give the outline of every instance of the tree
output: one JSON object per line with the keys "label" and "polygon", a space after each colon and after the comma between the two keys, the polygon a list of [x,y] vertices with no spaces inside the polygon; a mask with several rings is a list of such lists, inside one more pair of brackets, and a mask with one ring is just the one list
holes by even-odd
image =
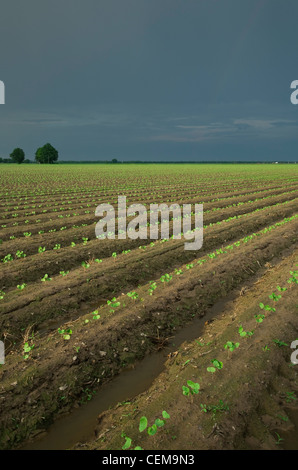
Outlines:
{"label": "tree", "polygon": [[14,163],[16,163],[20,164],[24,161],[25,155],[24,151],[20,148],[15,148],[11,154],[10,153],[10,157]]}
{"label": "tree", "polygon": [[114,158],[113,160],[112,158],[112,163],[118,163],[118,160]]}
{"label": "tree", "polygon": [[42,163],[53,163],[58,160],[58,152],[51,144],[47,143],[42,147],[38,148],[35,154],[35,158],[37,162]]}

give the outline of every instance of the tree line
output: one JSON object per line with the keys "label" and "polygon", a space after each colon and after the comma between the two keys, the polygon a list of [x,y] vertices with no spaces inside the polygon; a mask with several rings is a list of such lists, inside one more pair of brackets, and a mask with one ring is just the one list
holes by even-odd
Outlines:
{"label": "tree line", "polygon": [[[38,148],[35,153],[35,158],[36,162],[43,164],[51,164],[55,163],[58,159],[58,152],[49,142],[42,147]],[[15,148],[9,156],[11,160],[5,159],[0,158],[0,163],[19,163],[17,164],[26,163],[30,163],[31,160],[25,159],[25,153],[23,149],[19,148]]]}

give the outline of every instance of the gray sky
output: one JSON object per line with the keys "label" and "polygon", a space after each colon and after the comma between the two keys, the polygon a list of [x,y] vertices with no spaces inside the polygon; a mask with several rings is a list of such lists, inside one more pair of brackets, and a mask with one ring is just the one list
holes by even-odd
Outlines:
{"label": "gray sky", "polygon": [[49,141],[58,149],[60,160],[102,160],[114,158],[121,160],[297,160],[298,140],[298,107],[290,102],[290,83],[298,78],[298,4],[297,0],[28,0],[7,0],[2,2],[0,12],[0,80],[4,81],[6,90],[6,105],[0,105],[0,156],[5,157],[16,147],[23,147],[27,158],[33,159],[37,148]]}

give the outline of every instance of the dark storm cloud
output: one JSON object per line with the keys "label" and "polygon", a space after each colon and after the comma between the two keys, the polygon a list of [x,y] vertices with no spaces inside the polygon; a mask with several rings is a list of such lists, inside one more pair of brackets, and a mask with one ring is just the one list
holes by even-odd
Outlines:
{"label": "dark storm cloud", "polygon": [[36,148],[48,140],[59,149],[61,159],[103,159],[117,157],[121,159],[169,159],[259,160],[281,159],[280,152],[286,160],[296,159],[298,140],[298,108],[290,103],[290,82],[298,78],[296,40],[297,0],[242,0],[107,0],[20,1],[10,0],[1,5],[0,24],[1,79],[6,85],[6,104],[0,106],[0,155],[5,156],[16,146],[22,146],[31,159]]}

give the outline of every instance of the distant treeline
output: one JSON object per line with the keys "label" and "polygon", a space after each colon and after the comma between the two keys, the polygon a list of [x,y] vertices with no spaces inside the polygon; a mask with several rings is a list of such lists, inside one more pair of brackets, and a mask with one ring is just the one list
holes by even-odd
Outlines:
{"label": "distant treeline", "polygon": [[[114,160],[88,161],[64,161],[56,162],[56,164],[118,164],[231,164],[280,164],[290,164],[297,163],[294,161],[278,161],[280,162],[272,161],[143,161],[139,160],[123,161]],[[12,159],[8,158],[0,158],[0,163],[9,163],[7,164],[15,163]],[[38,162],[26,159],[22,163],[33,164],[37,164]]]}
{"label": "distant treeline", "polygon": [[115,161],[61,161],[57,164],[277,164],[275,163],[282,164],[288,164],[297,163],[294,161],[282,161],[278,162],[274,161],[143,161],[139,160],[125,161],[120,161]]}

